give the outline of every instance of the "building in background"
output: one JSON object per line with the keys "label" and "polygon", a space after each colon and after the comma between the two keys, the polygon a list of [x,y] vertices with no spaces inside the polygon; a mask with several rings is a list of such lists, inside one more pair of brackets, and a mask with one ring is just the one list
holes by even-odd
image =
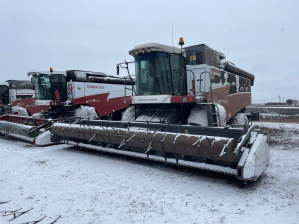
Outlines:
{"label": "building in background", "polygon": [[298,106],[299,104],[298,105],[298,100],[295,100],[289,99],[287,100],[286,101],[286,105],[291,106]]}

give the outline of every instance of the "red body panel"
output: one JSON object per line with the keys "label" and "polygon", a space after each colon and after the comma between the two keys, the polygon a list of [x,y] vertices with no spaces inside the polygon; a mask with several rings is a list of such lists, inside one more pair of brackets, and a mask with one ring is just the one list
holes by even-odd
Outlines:
{"label": "red body panel", "polygon": [[[12,122],[22,124],[28,124],[36,126],[39,126],[47,122],[47,119],[37,118],[28,117],[22,116],[9,115],[5,115],[0,117],[0,120]],[[50,126],[50,124],[46,126],[44,127],[46,128]]]}
{"label": "red body panel", "polygon": [[[227,121],[237,113],[244,108],[249,105],[250,105],[251,101],[251,92],[247,92],[232,94],[228,94],[230,86],[226,86],[221,88],[213,89],[213,97],[215,102],[221,105],[225,108],[226,112],[226,121]],[[211,92],[207,93],[208,97],[208,99],[211,99]]]}
{"label": "red body panel", "polygon": [[12,106],[17,106],[25,108],[28,112],[30,116],[31,115],[35,113],[38,113],[43,111],[47,111],[51,108],[50,107],[49,105],[35,105],[35,102],[36,98],[30,98],[26,99],[18,100],[12,103]]}
{"label": "red body panel", "polygon": [[112,98],[108,99],[109,93],[103,93],[105,94],[100,94],[82,97],[74,99],[73,100],[73,104],[74,106],[79,105],[88,105],[94,107],[99,116],[106,116],[122,109],[129,107],[129,103],[124,104],[121,100],[125,98],[124,97],[120,97]]}

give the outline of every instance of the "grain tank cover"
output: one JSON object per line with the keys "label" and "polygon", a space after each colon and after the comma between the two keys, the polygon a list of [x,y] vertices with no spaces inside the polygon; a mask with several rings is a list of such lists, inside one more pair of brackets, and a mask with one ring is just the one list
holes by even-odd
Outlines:
{"label": "grain tank cover", "polygon": [[255,76],[237,67],[233,64],[225,60],[226,56],[222,53],[216,50],[215,50],[204,44],[199,44],[201,45],[196,45],[183,48],[185,49],[186,57],[186,65],[195,65],[204,64],[217,68],[223,69],[223,70],[240,76],[249,79],[251,82],[251,86],[253,86]]}
{"label": "grain tank cover", "polygon": [[218,68],[219,68],[220,64],[220,60],[225,58],[224,54],[220,52],[215,50],[204,44],[199,44],[201,45],[197,45],[186,47],[184,49],[186,53],[186,65],[190,65],[205,64]]}
{"label": "grain tank cover", "polygon": [[135,46],[131,51],[130,49],[129,54],[133,56],[143,52],[144,50],[144,53],[157,52],[164,52],[172,54],[180,54],[182,49],[174,47],[160,44],[156,43],[148,43],[146,44]]}
{"label": "grain tank cover", "polygon": [[71,80],[75,82],[87,82],[89,77],[91,76],[96,77],[108,77],[105,73],[101,72],[84,71],[82,70],[68,70],[67,73],[67,81],[69,81]]}

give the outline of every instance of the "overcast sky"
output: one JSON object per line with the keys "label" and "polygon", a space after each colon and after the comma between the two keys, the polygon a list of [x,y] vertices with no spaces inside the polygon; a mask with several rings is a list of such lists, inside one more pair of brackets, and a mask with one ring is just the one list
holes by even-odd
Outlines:
{"label": "overcast sky", "polygon": [[226,54],[227,59],[243,69],[255,75],[255,85],[252,89],[254,102],[281,97],[299,99],[299,93],[299,1],[284,0],[278,1],[190,1],[158,1],[154,0],[148,1],[141,0],[137,1],[123,0],[124,1],[76,0],[19,0],[0,0],[0,62],[1,80],[14,79],[27,79],[26,73],[33,69],[47,69],[51,66],[55,69],[76,69],[105,72],[110,75],[116,75],[115,65],[125,60],[129,61],[133,59],[127,52],[135,46],[149,42],[154,42],[168,45],[172,45],[172,19],[174,44],[177,45],[179,37],[184,37],[186,46],[204,43],[213,48]]}

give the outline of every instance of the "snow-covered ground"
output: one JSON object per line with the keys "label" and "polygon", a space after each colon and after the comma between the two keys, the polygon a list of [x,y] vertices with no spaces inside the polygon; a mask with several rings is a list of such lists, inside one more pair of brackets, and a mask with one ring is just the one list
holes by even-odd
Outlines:
{"label": "snow-covered ground", "polygon": [[48,223],[60,214],[62,217],[56,223],[196,223],[299,223],[299,147],[287,148],[281,144],[271,148],[272,164],[260,180],[244,188],[240,188],[230,181],[220,178],[205,176],[155,163],[146,163],[136,160],[128,160],[122,157],[84,151],[65,145],[57,145],[43,148],[33,147],[29,144],[24,142],[17,142],[13,139],[6,140],[0,137],[0,201],[12,201],[6,204],[0,204],[0,211],[35,208],[10,223],[19,223],[36,220],[44,215],[48,215],[41,223]]}
{"label": "snow-covered ground", "polygon": [[258,125],[261,128],[266,127],[264,128],[278,129],[295,130],[299,130],[299,123],[293,123],[277,122],[266,122],[263,121],[259,122],[253,122],[254,125]]}

